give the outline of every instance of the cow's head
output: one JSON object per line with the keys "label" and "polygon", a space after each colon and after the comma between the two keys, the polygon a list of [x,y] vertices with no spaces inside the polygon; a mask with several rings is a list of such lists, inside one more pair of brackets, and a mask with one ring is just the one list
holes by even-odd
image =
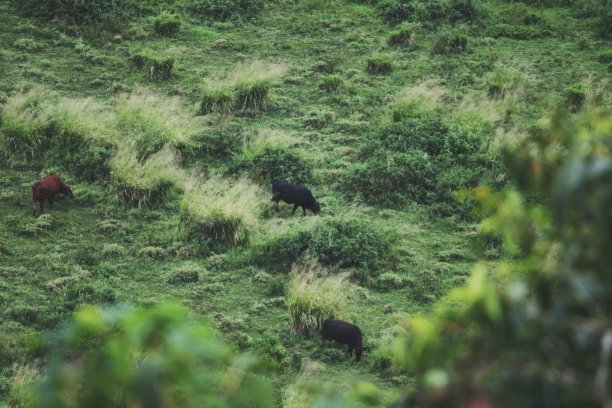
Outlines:
{"label": "cow's head", "polygon": [[320,206],[316,201],[311,208],[314,214],[319,214],[321,210]]}
{"label": "cow's head", "polygon": [[74,195],[70,187],[64,184],[61,187],[61,188],[60,192],[70,198],[74,198]]}

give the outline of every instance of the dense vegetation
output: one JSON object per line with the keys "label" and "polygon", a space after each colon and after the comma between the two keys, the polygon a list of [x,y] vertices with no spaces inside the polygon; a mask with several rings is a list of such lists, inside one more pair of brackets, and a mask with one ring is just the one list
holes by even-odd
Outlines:
{"label": "dense vegetation", "polygon": [[[588,406],[610,402],[609,276],[611,108],[612,8],[607,0],[556,1],[384,0],[158,0],[152,1],[0,0],[0,261],[0,406],[251,406],[389,406],[396,401],[408,406],[464,406],[473,403],[500,406]],[[270,180],[283,179],[307,185],[323,206],[320,216],[292,216],[288,204],[276,213],[271,202]],[[323,320],[330,317],[345,319],[361,327],[368,350],[359,364],[347,357],[342,345],[323,345],[317,333]],[[31,215],[31,183],[53,172],[74,188],[75,200],[58,200],[53,209],[36,218]]]}

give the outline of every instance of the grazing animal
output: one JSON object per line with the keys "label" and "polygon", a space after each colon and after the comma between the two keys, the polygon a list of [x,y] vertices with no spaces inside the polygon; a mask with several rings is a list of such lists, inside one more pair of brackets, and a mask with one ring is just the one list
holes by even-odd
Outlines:
{"label": "grazing animal", "polygon": [[56,195],[60,193],[71,198],[74,198],[71,188],[63,183],[57,175],[50,175],[40,180],[35,182],[32,187],[33,213],[35,216],[37,204],[40,206],[40,213],[43,214],[43,206],[44,200],[48,200],[49,208],[52,208]]}
{"label": "grazing animal", "polygon": [[323,340],[334,340],[342,344],[346,344],[348,347],[348,353],[352,356],[353,349],[355,351],[356,361],[360,361],[362,353],[365,350],[363,346],[361,330],[357,326],[341,320],[328,319],[323,322],[322,329],[322,336]]}
{"label": "grazing animal", "polygon": [[293,215],[298,207],[302,207],[304,217],[306,214],[306,209],[310,209],[314,214],[318,214],[321,210],[319,205],[308,188],[287,182],[274,180],[272,183],[272,191],[273,195],[272,199],[276,204],[276,211],[279,211],[279,201],[281,200],[289,204],[294,204],[292,215]]}

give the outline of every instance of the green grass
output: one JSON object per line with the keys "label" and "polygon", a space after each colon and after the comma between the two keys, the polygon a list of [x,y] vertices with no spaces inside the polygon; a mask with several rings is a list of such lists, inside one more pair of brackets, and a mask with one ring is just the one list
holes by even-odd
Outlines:
{"label": "green grass", "polygon": [[[238,18],[202,24],[199,16],[167,8],[180,16],[180,30],[167,37],[156,32],[150,16],[132,18],[118,31],[109,32],[65,23],[37,21],[20,17],[6,0],[0,5],[0,70],[1,138],[6,156],[0,164],[0,301],[10,306],[0,311],[0,405],[27,398],[25,383],[37,375],[35,365],[44,354],[37,337],[58,327],[80,303],[128,303],[147,306],[175,298],[190,308],[194,319],[213,322],[233,346],[258,352],[277,362],[271,376],[277,388],[277,400],[297,407],[309,398],[296,384],[316,378],[342,390],[354,379],[371,380],[385,388],[395,384],[411,385],[410,377],[388,367],[389,342],[400,316],[429,311],[433,301],[465,279],[474,259],[472,224],[453,218],[431,217],[430,207],[413,202],[368,204],[351,180],[355,166],[361,164],[360,150],[387,125],[413,118],[440,117],[493,143],[500,134],[515,137],[532,132],[541,117],[556,108],[579,109],[582,104],[598,103],[610,110],[609,45],[592,27],[597,17],[579,18],[571,8],[525,6],[526,13],[505,2],[483,1],[484,20],[456,28],[469,37],[467,51],[432,55],[435,43],[450,27],[387,24],[377,7],[365,2],[339,1],[271,2],[252,19]],[[352,272],[343,317],[363,328],[365,345],[379,345],[358,364],[346,357],[341,345],[323,346],[318,336],[294,336],[284,291],[290,284],[291,261],[269,257],[254,262],[253,252],[277,240],[301,248],[296,238],[303,229],[318,234],[311,243],[331,270],[368,271],[368,280]],[[318,217],[291,216],[290,206],[282,204],[280,214],[273,211],[269,181],[276,176],[306,183],[324,209]],[[50,168],[58,168],[77,196],[74,200],[59,199],[46,218],[31,217],[31,184]],[[357,264],[349,262],[353,242],[371,242],[339,231],[351,222],[393,235],[380,260],[363,251]],[[152,61],[144,72],[131,61],[143,48],[148,54],[174,60],[170,76],[159,76]],[[78,157],[69,148],[61,158],[46,142],[51,123],[55,140],[81,141],[89,153]],[[45,148],[44,164],[33,152]],[[95,172],[81,163],[101,163]],[[278,247],[284,257],[292,248]]]}

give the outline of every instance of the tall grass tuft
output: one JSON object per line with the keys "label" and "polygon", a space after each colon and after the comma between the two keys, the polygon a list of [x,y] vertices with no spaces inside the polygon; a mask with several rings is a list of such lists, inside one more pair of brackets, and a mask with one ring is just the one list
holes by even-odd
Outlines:
{"label": "tall grass tuft", "polygon": [[139,160],[133,143],[126,142],[121,144],[117,153],[111,160],[111,168],[110,183],[111,189],[117,198],[125,203],[138,205],[139,207],[161,202],[167,198],[172,191],[184,189],[184,181],[187,177],[183,169],[178,166],[178,156],[174,150],[166,146],[143,161]]}
{"label": "tall grass tuft", "polygon": [[205,114],[212,112],[226,114],[231,112],[240,113],[258,113],[268,110],[271,103],[269,93],[270,87],[288,71],[284,65],[256,60],[252,62],[237,65],[231,73],[225,78],[207,82],[204,87],[200,108],[200,113]]}
{"label": "tall grass tuft", "polygon": [[174,59],[171,57],[160,55],[152,51],[146,50],[148,51],[139,51],[131,56],[131,60],[135,67],[141,70],[150,81],[165,81],[171,78],[173,74],[174,63]]}
{"label": "tall grass tuft", "polygon": [[36,157],[37,153],[46,142],[50,124],[50,119],[48,108],[45,104],[46,92],[42,87],[36,87],[23,94],[18,94],[9,99],[2,110],[0,118],[1,129],[0,136],[0,150],[6,159],[21,160],[31,160]]}
{"label": "tall grass tuft", "polygon": [[135,144],[139,160],[145,159],[158,151],[164,146],[168,144],[172,147],[180,150],[192,148],[196,146],[195,140],[203,128],[202,120],[193,118],[192,114],[178,97],[169,97],[156,94],[141,87],[129,94],[119,95],[115,109],[115,116],[117,133],[120,138],[129,137]]}
{"label": "tall grass tuft", "polygon": [[312,259],[307,259],[303,263],[295,264],[292,268],[292,278],[288,289],[287,301],[291,320],[290,329],[295,334],[313,334],[321,329],[324,320],[340,316],[345,308],[348,284],[346,275],[327,275],[322,266]]}
{"label": "tall grass tuft", "polygon": [[208,239],[222,243],[239,244],[247,242],[260,223],[257,217],[261,209],[261,194],[257,186],[245,179],[241,179],[235,182],[216,176],[211,176],[202,184],[194,182],[187,187],[180,206],[180,213],[181,227],[187,239],[196,241]]}
{"label": "tall grass tuft", "polygon": [[398,122],[411,117],[416,117],[428,114],[433,112],[440,108],[442,101],[447,95],[447,91],[435,81],[427,81],[417,85],[405,87],[399,93],[390,107],[393,121]]}

